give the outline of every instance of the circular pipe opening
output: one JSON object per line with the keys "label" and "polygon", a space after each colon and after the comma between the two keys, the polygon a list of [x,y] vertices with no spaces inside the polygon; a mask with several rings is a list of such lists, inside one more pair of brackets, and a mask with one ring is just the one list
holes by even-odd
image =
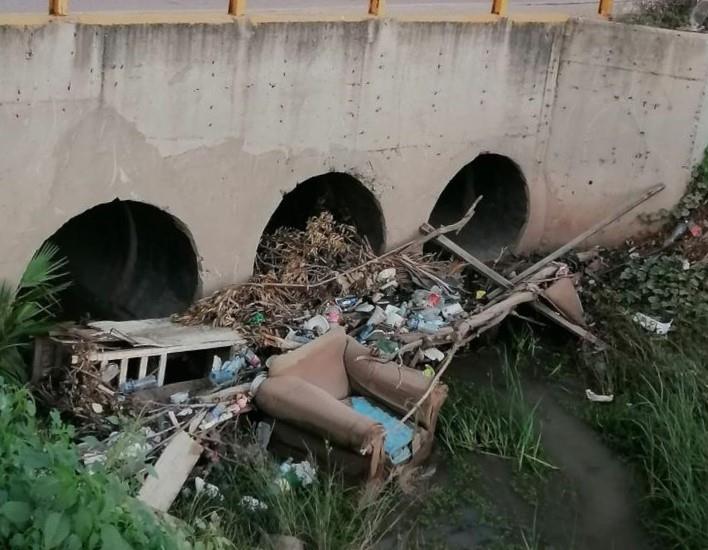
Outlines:
{"label": "circular pipe opening", "polygon": [[47,240],[59,247],[60,255],[67,259],[71,285],[61,296],[62,319],[90,318],[95,319],[124,320],[164,317],[182,310],[192,302],[199,286],[198,259],[191,240],[182,224],[169,214],[156,207],[140,202],[116,200],[94,207],[73,218]]}
{"label": "circular pipe opening", "polygon": [[264,232],[269,234],[281,227],[290,227],[298,229],[304,229],[309,218],[317,215],[326,210],[332,213],[336,221],[354,226],[361,235],[367,238],[373,250],[378,253],[384,248],[384,227],[383,218],[379,204],[373,193],[354,177],[346,173],[332,172],[310,178],[301,183],[293,190],[285,195],[267,225]]}
{"label": "circular pipe opening", "polygon": [[526,223],[528,215],[528,191],[526,181],[519,166],[509,158],[501,155],[486,153],[480,155],[460,170],[446,187],[438,199],[428,222],[434,226],[451,224],[461,219],[478,197],[483,197],[477,206],[475,214],[468,224],[457,234],[447,235],[453,240],[473,254],[484,260],[494,259],[506,248],[513,248],[517,243]]}

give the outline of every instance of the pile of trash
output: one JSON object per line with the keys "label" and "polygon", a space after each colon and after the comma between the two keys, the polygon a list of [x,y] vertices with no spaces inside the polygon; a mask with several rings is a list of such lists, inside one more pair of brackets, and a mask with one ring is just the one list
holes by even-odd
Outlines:
{"label": "pile of trash", "polygon": [[[422,371],[430,380],[427,390],[399,421],[404,425],[435,389],[457,351],[525,305],[553,323],[600,349],[605,345],[588,327],[577,290],[579,275],[559,259],[593,235],[664,188],[656,185],[624,208],[537,261],[502,272],[494,270],[447,237],[466,225],[474,213],[475,203],[458,223],[436,228],[423,223],[420,237],[378,256],[353,227],[336,222],[328,211],[310,219],[305,229],[281,228],[264,238],[258,250],[255,275],[246,283],[231,286],[204,298],[173,319],[96,323],[59,329],[44,347],[39,339],[35,351],[35,366],[42,373],[40,387],[48,402],[68,414],[85,430],[104,439],[86,451],[85,461],[100,461],[120,437],[114,433],[118,415],[137,419],[146,441],[132,450],[158,458],[155,466],[163,485],[148,476],[140,496],[154,508],[167,510],[203,453],[217,461],[236,445],[239,416],[252,410],[251,401],[265,379],[272,358],[304,345],[337,327],[344,327],[347,334],[370,348],[374,363],[394,362]],[[424,244],[433,241],[457,259],[443,259],[422,252]],[[283,478],[300,477],[307,468],[284,466]],[[190,378],[182,375],[191,368],[200,372]],[[476,272],[477,279],[468,278],[468,270]]]}
{"label": "pile of trash", "polygon": [[[462,261],[440,261],[432,255],[409,249],[377,257],[366,240],[359,235],[354,227],[336,222],[331,213],[325,211],[309,220],[305,229],[281,228],[264,237],[259,247],[255,274],[248,282],[223,289],[197,302],[186,312],[176,318],[177,322],[237,328],[255,347],[271,347],[284,350],[293,349],[328,330],[329,323],[346,324],[353,330],[376,311],[375,320],[382,315],[378,309],[387,308],[390,322],[395,319],[398,329],[401,323],[393,314],[393,308],[399,308],[419,288],[435,288],[440,301],[444,298],[453,304],[461,301],[462,285]],[[442,317],[437,321],[431,318],[426,323],[445,325]]]}

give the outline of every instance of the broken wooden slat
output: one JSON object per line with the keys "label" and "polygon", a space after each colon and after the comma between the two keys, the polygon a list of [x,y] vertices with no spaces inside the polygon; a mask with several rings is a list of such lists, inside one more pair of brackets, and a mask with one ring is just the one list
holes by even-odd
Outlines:
{"label": "broken wooden slat", "polygon": [[146,377],[147,373],[148,361],[149,358],[147,356],[143,356],[140,360],[139,371],[138,379],[142,379],[142,378]]}
{"label": "broken wooden slat", "polygon": [[245,393],[250,390],[251,384],[247,383],[248,384],[243,384],[229,387],[209,394],[203,394],[196,397],[201,403],[205,403],[229,399],[239,394]]}
{"label": "broken wooden slat", "polygon": [[199,458],[203,450],[202,446],[195,441],[181,429],[167,446],[155,464],[156,477],[149,475],[142,486],[137,498],[155,509],[166,512],[172,504]]}
{"label": "broken wooden slat", "polygon": [[135,348],[115,350],[95,351],[90,352],[87,356],[88,360],[94,362],[100,362],[104,360],[113,361],[117,361],[126,358],[130,359],[144,357],[159,356],[163,354],[183,353],[184,352],[226,348],[232,346],[229,344],[208,342],[208,343],[178,346],[162,347]]}
{"label": "broken wooden slat", "polygon": [[159,360],[158,372],[157,379],[157,386],[160,387],[164,385],[164,381],[165,377],[167,360],[167,354],[161,354]]}
{"label": "broken wooden slat", "polygon": [[119,385],[121,385],[126,382],[127,378],[128,370],[128,358],[125,358],[120,361],[120,364]]}

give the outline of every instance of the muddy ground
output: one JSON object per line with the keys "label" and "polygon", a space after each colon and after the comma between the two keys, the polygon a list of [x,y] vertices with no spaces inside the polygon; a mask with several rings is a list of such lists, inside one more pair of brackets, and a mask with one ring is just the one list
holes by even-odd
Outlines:
{"label": "muddy ground", "polygon": [[[551,379],[542,368],[534,372],[523,372],[521,377],[526,400],[536,411],[545,456],[555,469],[546,471],[541,477],[533,473],[518,471],[510,461],[489,455],[467,452],[453,457],[440,446],[424,469],[393,534],[386,537],[379,546],[383,549],[406,548],[525,548],[582,549],[640,549],[651,547],[639,524],[637,495],[638,491],[630,468],[603,443],[598,435],[578,417],[585,389],[574,376]],[[467,383],[481,386],[490,384],[500,366],[500,354],[493,348],[482,348],[456,360],[446,381],[448,385]]]}

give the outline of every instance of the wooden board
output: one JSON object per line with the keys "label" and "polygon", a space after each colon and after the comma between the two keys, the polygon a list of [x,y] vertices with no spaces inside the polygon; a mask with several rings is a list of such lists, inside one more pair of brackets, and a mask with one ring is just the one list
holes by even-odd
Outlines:
{"label": "wooden board", "polygon": [[229,328],[215,327],[203,325],[186,326],[173,322],[169,317],[134,321],[101,321],[89,323],[88,326],[106,335],[110,335],[122,340],[134,346],[157,347],[174,348],[172,347],[188,348],[192,346],[197,347],[223,347],[244,343],[245,341],[239,333]]}
{"label": "wooden board", "polygon": [[180,430],[165,449],[155,465],[157,477],[149,475],[142,486],[137,498],[155,509],[166,512],[176,498],[203,451],[202,446],[195,441],[186,433]]}

